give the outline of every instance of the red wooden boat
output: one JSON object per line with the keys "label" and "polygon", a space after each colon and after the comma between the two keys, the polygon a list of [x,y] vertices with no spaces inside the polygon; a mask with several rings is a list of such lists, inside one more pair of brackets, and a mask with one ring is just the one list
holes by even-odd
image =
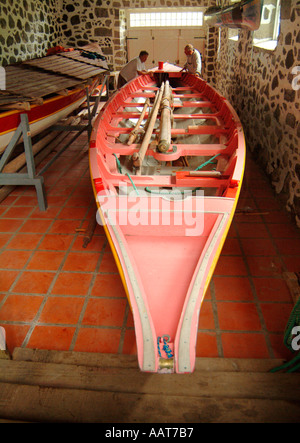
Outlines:
{"label": "red wooden boat", "polygon": [[[194,371],[199,317],[203,300],[231,223],[241,188],[245,158],[245,144],[242,126],[237,115],[227,100],[201,78],[182,72],[177,68],[165,63],[162,71],[157,70],[150,75],[139,76],[117,91],[106,104],[96,120],[90,143],[90,167],[95,196],[99,209],[99,223],[103,224],[115,258],[128,298],[133,313],[139,366],[142,371],[188,373]],[[140,124],[144,126],[141,132]]]}
{"label": "red wooden boat", "polygon": [[[103,73],[108,70],[107,64],[98,46],[89,45],[80,50],[67,50],[47,56],[22,62],[21,64],[6,67],[6,91],[0,91],[0,153],[4,151],[20,123],[20,114],[25,112],[28,116],[31,137],[46,129],[76,110],[87,98],[87,87],[89,95],[99,84]],[[92,56],[102,57],[100,59],[86,58]]]}

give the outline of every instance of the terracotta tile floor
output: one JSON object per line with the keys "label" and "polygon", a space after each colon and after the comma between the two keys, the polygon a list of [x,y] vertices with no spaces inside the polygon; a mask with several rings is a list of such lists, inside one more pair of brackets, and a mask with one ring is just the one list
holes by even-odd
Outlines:
{"label": "terracotta tile floor", "polygon": [[[89,174],[86,135],[81,135],[50,168],[44,175],[48,202],[47,212],[39,212],[35,190],[31,187],[17,187],[0,205],[0,325],[5,328],[9,352],[18,347],[110,353],[136,354],[133,320],[115,263],[102,227],[97,226],[93,239],[87,247],[83,249],[83,229],[87,226],[93,214],[94,203]],[[251,207],[257,214],[236,213],[235,217],[203,305],[200,317],[197,356],[209,357],[264,358],[291,358],[283,343],[283,333],[293,306],[292,299],[283,277],[283,271],[300,271],[300,231],[289,220],[288,215],[266,179],[248,155],[245,177],[238,210]]]}

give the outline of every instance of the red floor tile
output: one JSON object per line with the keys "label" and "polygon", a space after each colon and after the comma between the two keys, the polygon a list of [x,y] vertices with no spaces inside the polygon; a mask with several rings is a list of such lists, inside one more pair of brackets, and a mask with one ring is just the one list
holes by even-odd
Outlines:
{"label": "red floor tile", "polygon": [[199,320],[198,329],[215,329],[215,326],[213,314],[213,310],[212,305],[210,301],[204,301],[202,304],[200,311],[200,315]]}
{"label": "red floor tile", "polygon": [[213,333],[202,332],[198,332],[197,338],[196,349],[196,357],[211,357],[211,358],[219,356],[218,352],[216,335]]}
{"label": "red floor tile", "polygon": [[31,251],[22,251],[8,250],[4,250],[0,255],[0,268],[7,269],[22,269],[25,265],[29,258],[31,254]]}
{"label": "red floor tile", "polygon": [[134,330],[126,330],[125,333],[122,352],[123,354],[132,355],[136,355],[137,353],[136,337],[135,332]]}
{"label": "red floor tile", "polygon": [[299,256],[300,246],[300,239],[295,238],[291,239],[275,239],[275,243],[278,249],[280,254],[285,255],[292,255]]}
{"label": "red floor tile", "polygon": [[40,323],[67,324],[77,324],[81,312],[84,304],[84,299],[76,297],[49,297],[46,302],[44,306],[41,314],[39,318]]}
{"label": "red floor tile", "polygon": [[31,217],[31,218],[46,219],[52,219],[56,217],[60,210],[60,207],[54,207],[56,206],[49,207],[49,204],[46,211],[40,211],[39,208],[37,208],[32,212]]}
{"label": "red floor tile", "polygon": [[74,347],[74,351],[94,352],[103,353],[118,353],[120,338],[121,334],[121,330],[113,329],[109,329],[85,328],[81,328],[78,333],[77,339]]}
{"label": "red floor tile", "polygon": [[6,233],[4,234],[0,234],[0,248],[4,247],[7,244],[11,237],[12,236]]}
{"label": "red floor tile", "polygon": [[13,271],[5,270],[1,270],[0,273],[0,292],[4,292],[9,291],[9,290],[16,278],[19,274],[19,271]]}
{"label": "red floor tile", "polygon": [[262,312],[268,331],[273,332],[277,332],[284,331],[288,322],[290,315],[292,311],[293,305],[292,303],[261,303],[261,308]]}
{"label": "red floor tile", "polygon": [[92,296],[109,297],[126,297],[126,294],[120,276],[116,274],[98,274],[95,280],[91,293]]}
{"label": "red floor tile", "polygon": [[71,235],[56,235],[46,234],[38,248],[41,250],[66,250],[69,248],[74,237]]}
{"label": "red floor tile", "polygon": [[58,220],[53,222],[53,224],[49,230],[49,233],[52,234],[56,233],[57,234],[75,234],[76,230],[79,226],[81,221],[77,220]]}
{"label": "red floor tile", "polygon": [[272,276],[281,276],[284,270],[281,260],[276,256],[247,256],[246,260],[249,266],[250,272],[252,276],[261,276],[265,277]]}
{"label": "red floor tile", "polygon": [[100,264],[99,271],[99,272],[106,273],[118,273],[118,269],[114,259],[113,253],[109,252],[104,253],[104,254]]}
{"label": "red floor tile", "polygon": [[25,207],[19,206],[13,206],[6,211],[5,216],[7,218],[18,218],[23,219],[27,217],[32,211],[32,207],[28,206],[23,206]]}
{"label": "red floor tile", "polygon": [[52,224],[52,220],[41,220],[31,219],[27,221],[26,221],[22,227],[20,228],[20,232],[27,233],[45,233],[51,225]]}
{"label": "red floor tile", "polygon": [[6,337],[6,344],[7,350],[11,353],[12,353],[15,347],[21,347],[29,330],[30,326],[28,325],[10,324],[4,323],[6,324],[0,323],[0,327],[1,326],[5,329]]}
{"label": "red floor tile", "polygon": [[240,276],[244,276],[248,274],[243,258],[239,256],[227,256],[221,255],[215,269],[214,275],[223,275]]}
{"label": "red floor tile", "polygon": [[299,272],[300,268],[300,256],[282,256],[282,259],[287,271],[290,272]]}
{"label": "red floor tile", "polygon": [[242,253],[241,248],[239,242],[237,238],[227,238],[224,245],[222,249],[222,255],[241,255]]}
{"label": "red floor tile", "polygon": [[70,252],[63,266],[62,271],[73,271],[92,272],[95,270],[97,263],[99,259],[99,254],[97,253],[86,252],[82,253],[78,252]]}
{"label": "red floor tile", "polygon": [[123,323],[125,309],[127,301],[124,299],[110,299],[99,298],[95,299],[90,299],[86,308],[84,316],[82,322],[83,325],[104,326],[114,326],[121,327]]}
{"label": "red floor tile", "polygon": [[261,359],[270,357],[267,347],[265,339],[263,334],[255,333],[227,333],[223,332],[221,337],[222,341],[223,353],[225,358],[259,358]]}
{"label": "red floor tile", "polygon": [[62,351],[69,350],[75,331],[75,327],[55,326],[43,326],[39,325],[35,326],[28,343],[26,347],[36,349],[40,349],[55,350]]}
{"label": "red floor tile", "polygon": [[253,282],[256,290],[257,295],[259,300],[264,301],[270,301],[292,302],[291,295],[286,283],[283,279],[279,278],[253,278]]}
{"label": "red floor tile", "polygon": [[55,275],[53,272],[39,271],[36,272],[32,271],[25,271],[21,276],[16,284],[13,289],[14,292],[23,293],[27,293],[46,294]]}
{"label": "red floor tile", "polygon": [[292,238],[299,239],[300,234],[297,229],[290,224],[284,223],[269,223],[268,225],[268,229],[273,238]]}
{"label": "red floor tile", "polygon": [[29,263],[26,269],[33,270],[46,270],[53,271],[58,269],[65,255],[65,251],[41,251],[37,250],[34,254]]}
{"label": "red floor tile", "polygon": [[73,220],[76,219],[81,220],[86,216],[87,212],[87,208],[85,207],[67,207],[62,209],[57,217],[59,219],[69,219]]}
{"label": "red floor tile", "polygon": [[2,307],[0,311],[0,320],[4,321],[17,321],[30,322],[34,319],[43,300],[43,296],[39,296],[21,295],[13,294],[8,296]]}
{"label": "red floor tile", "polygon": [[292,353],[285,345],[284,342],[284,338],[282,333],[278,334],[279,333],[273,333],[275,334],[270,333],[272,334],[269,334],[269,338],[272,348],[274,354],[274,358],[285,359],[288,361],[292,359],[295,355],[296,354]]}
{"label": "red floor tile", "polygon": [[90,242],[89,242],[85,248],[83,248],[84,237],[83,235],[79,235],[75,240],[72,246],[72,250],[81,251],[85,250],[86,251],[94,251],[100,253],[107,239],[103,236],[96,235],[94,234]]}
{"label": "red floor tile", "polygon": [[237,222],[235,223],[239,236],[242,238],[253,238],[258,239],[269,238],[269,234],[264,224],[262,223],[253,223],[247,222],[241,223]]}
{"label": "red floor tile", "polygon": [[56,281],[52,290],[52,295],[78,295],[84,296],[87,292],[92,278],[92,274],[74,273],[60,273]]}
{"label": "red floor tile", "polygon": [[18,230],[23,223],[23,220],[15,219],[0,219],[0,232],[14,232]]}
{"label": "red floor tile", "polygon": [[253,294],[252,290],[251,285],[247,277],[222,277],[215,276],[213,279],[215,291],[216,300],[231,301],[253,301]]}
{"label": "red floor tile", "polygon": [[241,238],[241,243],[243,251],[246,256],[272,256],[276,255],[276,249],[274,245],[273,244],[272,240],[268,239],[251,239],[243,238],[242,240]]}
{"label": "red floor tile", "polygon": [[40,234],[16,234],[11,240],[8,244],[7,247],[10,249],[28,249],[32,250],[36,248],[41,239],[41,238]]}
{"label": "red floor tile", "polygon": [[242,303],[222,302],[218,302],[217,305],[219,325],[221,330],[227,330],[250,331],[260,331],[262,328],[257,310],[255,304],[251,303]]}

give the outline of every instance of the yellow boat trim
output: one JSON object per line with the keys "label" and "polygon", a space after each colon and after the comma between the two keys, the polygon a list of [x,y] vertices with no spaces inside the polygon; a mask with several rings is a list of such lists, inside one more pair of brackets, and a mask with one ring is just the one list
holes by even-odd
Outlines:
{"label": "yellow boat trim", "polygon": [[[71,104],[61,108],[57,111],[35,120],[31,122],[30,121],[30,125],[56,114],[57,113],[67,108],[73,104],[81,100],[82,100],[83,97],[82,97]],[[5,117],[14,114],[21,112],[17,110],[13,111],[9,111],[5,113],[1,114],[1,117]],[[6,131],[0,132],[0,135],[4,135],[11,132],[16,131],[17,127],[14,128]],[[48,103],[59,99],[61,97],[55,97],[45,101],[45,103]],[[78,88],[67,95],[72,95],[77,92],[81,90]],[[33,105],[32,108],[39,106],[40,105]]]}
{"label": "yellow boat trim", "polygon": [[[93,180],[92,178],[91,183],[92,181],[92,187],[96,203],[98,208],[98,212],[100,216],[103,223],[103,227],[105,231],[106,236],[110,245],[118,270],[128,301],[131,311],[132,307],[130,302],[129,293],[123,269],[116,249],[115,247],[109,231],[106,224],[104,220],[103,214],[101,210],[100,206],[97,200],[97,195]],[[89,165],[91,171],[90,158],[90,154],[89,156]]]}

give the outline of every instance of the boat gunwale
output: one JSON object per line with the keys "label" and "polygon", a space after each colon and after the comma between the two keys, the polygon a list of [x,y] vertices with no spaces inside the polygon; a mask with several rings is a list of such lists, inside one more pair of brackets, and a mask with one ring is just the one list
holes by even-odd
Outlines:
{"label": "boat gunwale", "polygon": [[[178,334],[175,339],[176,356],[174,360],[174,371],[179,372],[192,372],[194,368],[194,360],[199,313],[203,300],[229,229],[237,203],[241,188],[245,163],[245,140],[242,126],[237,114],[229,102],[212,87],[202,80],[188,74],[183,74],[189,77],[192,84],[187,84],[191,87],[201,80],[202,93],[205,89],[208,94],[208,98],[217,108],[221,106],[226,113],[226,117],[230,122],[232,147],[231,160],[231,175],[227,182],[228,186],[220,196],[214,196],[204,197],[206,202],[210,199],[215,202],[220,201],[228,204],[228,209],[221,232],[213,249],[214,253],[210,260],[210,268],[206,269],[201,282],[202,292],[197,295],[196,308],[190,316],[188,326],[192,338],[188,346],[189,364],[185,370],[186,364],[182,365],[178,356],[180,339],[185,340],[186,334],[181,335],[181,326],[178,324]],[[115,93],[110,100],[103,108],[96,121],[92,133],[90,145],[90,165],[93,189],[100,212],[102,211],[101,206],[97,200],[97,193],[112,189],[120,179],[129,183],[125,176],[119,173],[112,173],[107,169],[101,168],[101,164],[106,162],[104,156],[114,149],[107,146],[113,146],[113,137],[104,137],[98,135],[101,130],[105,134],[104,118],[109,106],[119,93],[126,94],[136,82],[143,84],[143,78],[138,78]],[[114,241],[114,235],[109,224],[103,225],[114,255],[131,308],[135,309],[132,305],[135,301],[135,296],[130,285],[122,256],[118,246]],[[151,176],[133,176],[136,186],[144,186],[146,180],[151,181]],[[143,348],[140,342],[141,336],[137,338],[138,346],[138,356],[140,368],[145,371],[140,353]],[[190,296],[194,286],[191,281],[190,289],[185,297],[185,308],[188,304]],[[163,186],[176,186],[176,182],[170,178],[168,185],[163,182]],[[156,355],[154,372],[159,372],[158,365],[158,355]],[[114,106],[110,106],[110,122],[114,117]],[[134,314],[135,323],[140,322],[140,318]],[[152,340],[155,344],[155,332],[152,331]],[[127,103],[121,98],[122,106],[126,107]],[[132,145],[128,148],[137,149],[137,145]],[[201,258],[205,251],[203,250],[198,263],[201,264]],[[185,314],[185,309],[182,310],[182,319]],[[193,277],[197,278],[196,269]],[[136,330],[136,336],[140,333]],[[103,142],[102,147],[98,144]]]}

